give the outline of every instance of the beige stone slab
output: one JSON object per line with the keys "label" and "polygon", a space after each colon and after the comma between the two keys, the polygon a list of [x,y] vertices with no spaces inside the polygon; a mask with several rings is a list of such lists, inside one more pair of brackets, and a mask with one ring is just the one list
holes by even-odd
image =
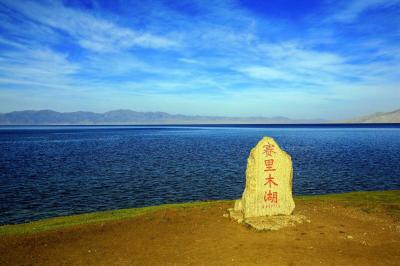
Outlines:
{"label": "beige stone slab", "polygon": [[251,151],[247,161],[246,178],[246,185],[241,200],[235,202],[234,208],[237,212],[241,210],[245,219],[253,217],[259,217],[277,215],[290,215],[293,211],[295,207],[292,195],[292,184],[293,172],[291,156],[281,149],[274,139],[270,137],[264,137]]}
{"label": "beige stone slab", "polygon": [[256,217],[255,217],[244,219],[243,223],[248,225],[259,231],[272,231],[281,229],[285,227],[292,226],[294,226],[299,223],[303,223],[306,219],[306,217],[302,215],[278,215],[274,216]]}
{"label": "beige stone slab", "polygon": [[285,227],[291,226],[295,226],[296,224],[300,224],[306,221],[306,216],[297,214],[287,215],[279,215],[269,216],[245,218],[244,219],[242,211],[232,208],[228,210],[229,214],[228,217],[235,221],[249,226],[259,231],[272,231],[281,229]]}

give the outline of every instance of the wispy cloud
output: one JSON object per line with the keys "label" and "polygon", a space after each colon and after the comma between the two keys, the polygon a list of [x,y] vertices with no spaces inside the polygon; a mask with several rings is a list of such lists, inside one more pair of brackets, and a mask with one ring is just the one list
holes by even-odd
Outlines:
{"label": "wispy cloud", "polygon": [[135,46],[153,48],[168,48],[175,47],[179,44],[175,40],[145,32],[138,31],[125,27],[120,26],[110,21],[82,11],[66,7],[59,3],[53,1],[41,4],[36,2],[28,1],[11,1],[7,3],[8,7],[22,14],[31,20],[48,26],[55,29],[64,31],[77,40],[78,43],[84,48],[99,52],[110,52],[117,51],[121,49],[127,49]]}
{"label": "wispy cloud", "polygon": [[242,72],[253,78],[264,80],[289,80],[287,81],[293,80],[293,75],[290,75],[289,73],[272,68],[263,66],[248,66],[250,67],[246,67],[238,69],[239,72]]}
{"label": "wispy cloud", "polygon": [[26,49],[22,51],[14,51],[0,56],[0,77],[2,78],[1,83],[6,84],[32,84],[50,87],[56,87],[65,85],[68,82],[67,77],[75,73],[79,70],[79,66],[69,62],[66,55],[54,52],[50,49],[46,48],[39,49]]}
{"label": "wispy cloud", "polygon": [[340,6],[340,10],[336,11],[331,17],[331,19],[342,22],[351,22],[355,20],[358,16],[365,12],[378,8],[387,8],[398,5],[400,4],[400,0],[353,0],[351,1],[344,1]]}
{"label": "wispy cloud", "polygon": [[[361,0],[323,2],[317,11],[294,23],[290,15],[272,16],[269,9],[263,13],[258,6],[243,6],[240,1],[228,0],[209,5],[200,0],[192,1],[147,1],[114,3],[119,13],[109,10],[99,1],[94,10],[58,1],[24,1],[0,0],[0,90],[7,91],[7,98],[0,96],[0,101],[13,101],[16,109],[23,109],[26,102],[32,102],[33,108],[43,103],[39,96],[45,92],[48,100],[51,96],[63,106],[73,107],[73,102],[79,102],[75,109],[79,109],[87,103],[91,108],[104,110],[118,108],[126,108],[200,114],[242,115],[300,115],[297,106],[302,109],[301,115],[308,118],[325,111],[325,117],[336,116],[338,102],[342,103],[342,115],[367,113],[372,110],[372,102],[381,101],[375,106],[384,106],[383,101],[389,109],[396,104],[396,97],[389,97],[395,93],[400,94],[398,69],[400,64],[396,23],[399,19],[393,10],[398,6],[399,0]],[[17,93],[12,97],[12,89],[29,91],[28,97]],[[387,19],[379,10],[390,11],[391,19]],[[378,25],[382,31],[376,31],[376,22],[380,19],[385,22]],[[368,22],[369,13],[373,13],[374,20]],[[265,108],[265,103],[274,108]]]}

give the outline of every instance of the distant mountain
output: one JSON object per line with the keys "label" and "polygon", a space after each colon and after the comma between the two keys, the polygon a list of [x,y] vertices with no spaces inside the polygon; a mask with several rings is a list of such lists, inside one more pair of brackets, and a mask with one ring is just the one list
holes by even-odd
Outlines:
{"label": "distant mountain", "polygon": [[85,112],[81,111],[75,112],[58,112],[50,110],[40,110],[38,111],[30,110],[5,113],[0,113],[0,124],[3,125],[102,125],[126,125],[130,124],[134,125],[147,124],[285,124],[308,123],[323,123],[328,121],[322,120],[295,120],[284,117],[235,117],[213,116],[192,116],[177,114],[171,114],[163,112],[138,112],[130,110],[116,110],[103,113]]}
{"label": "distant mountain", "polygon": [[371,115],[355,118],[346,121],[344,122],[351,123],[400,123],[400,109],[399,109],[389,112],[378,112]]}

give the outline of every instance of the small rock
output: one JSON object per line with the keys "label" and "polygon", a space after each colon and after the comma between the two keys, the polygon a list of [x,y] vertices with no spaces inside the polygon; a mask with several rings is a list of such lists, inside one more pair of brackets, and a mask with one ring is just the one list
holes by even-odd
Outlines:
{"label": "small rock", "polygon": [[311,223],[311,220],[307,219],[306,221],[307,223]]}
{"label": "small rock", "polygon": [[222,217],[229,218],[229,214],[226,213],[222,215],[224,216]]}
{"label": "small rock", "polygon": [[91,250],[88,250],[88,253],[91,253]]}
{"label": "small rock", "polygon": [[349,235],[348,234],[347,239],[353,239],[353,236]]}

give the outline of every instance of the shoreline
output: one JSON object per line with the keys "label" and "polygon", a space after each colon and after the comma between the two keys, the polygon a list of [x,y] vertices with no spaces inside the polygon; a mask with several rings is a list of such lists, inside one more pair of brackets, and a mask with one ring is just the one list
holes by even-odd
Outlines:
{"label": "shoreline", "polygon": [[391,191],[357,192],[316,196],[305,196],[295,197],[296,207],[293,214],[305,217],[303,221],[280,229],[259,231],[226,217],[227,209],[233,206],[233,201],[216,201],[173,204],[64,217],[53,218],[31,223],[0,228],[4,231],[0,238],[0,265],[206,265],[397,265],[400,260],[400,190]]}
{"label": "shoreline", "polygon": [[[75,226],[110,222],[128,219],[154,212],[162,210],[180,208],[188,208],[213,205],[223,203],[231,203],[233,207],[234,200],[213,200],[211,201],[198,201],[182,203],[165,204],[135,208],[120,209],[72,215],[47,218],[26,223],[16,224],[8,224],[0,226],[0,237],[4,235],[27,235],[54,230],[67,228]],[[308,195],[294,196],[295,202],[300,201],[333,201],[346,202],[354,206],[367,205],[371,205],[372,209],[376,205],[389,205],[389,212],[400,219],[400,190],[385,190],[381,191],[362,191],[316,195]]]}

